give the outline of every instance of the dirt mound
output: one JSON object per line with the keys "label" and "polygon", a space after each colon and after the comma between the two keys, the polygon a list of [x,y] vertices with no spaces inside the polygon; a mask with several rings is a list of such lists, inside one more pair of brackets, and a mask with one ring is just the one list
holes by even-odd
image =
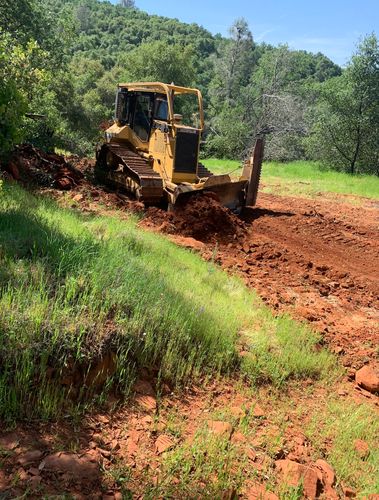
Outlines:
{"label": "dirt mound", "polygon": [[53,153],[47,153],[29,144],[25,144],[17,147],[12,154],[7,165],[2,168],[14,179],[28,185],[34,185],[44,187],[52,187],[62,190],[69,190],[77,186],[82,180],[84,176],[83,172],[74,166],[71,162],[66,160],[63,156]]}
{"label": "dirt mound", "polygon": [[196,240],[209,243],[227,243],[234,240],[243,238],[245,233],[245,226],[243,222],[226,208],[220,205],[213,193],[201,193],[203,194],[194,195],[182,206],[177,206],[173,212],[168,212],[155,208],[150,208],[146,211],[146,215],[140,225],[144,227],[155,227],[161,232],[172,234],[179,234],[183,236],[195,238]]}

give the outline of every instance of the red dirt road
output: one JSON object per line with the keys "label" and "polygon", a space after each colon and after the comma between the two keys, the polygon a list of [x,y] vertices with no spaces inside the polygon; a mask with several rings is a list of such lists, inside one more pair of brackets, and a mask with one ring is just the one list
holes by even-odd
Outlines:
{"label": "red dirt road", "polygon": [[[201,234],[192,224],[184,225],[186,213],[173,215],[160,212],[148,213],[142,225],[173,234],[172,239],[178,243],[201,251],[205,257],[216,256],[216,260],[225,268],[240,275],[248,285],[256,289],[267,304],[279,312],[290,312],[293,316],[310,322],[312,327],[323,334],[323,338],[332,350],[341,355],[344,365],[358,368],[368,361],[378,365],[379,322],[379,205],[369,201],[363,206],[332,202],[325,199],[312,200],[261,194],[256,208],[248,209],[243,218],[245,224],[244,231],[239,220],[233,216],[228,217],[234,220],[235,234],[231,235],[229,219],[225,225],[225,213],[217,214],[221,225],[215,233],[215,214],[211,216],[212,224],[208,227],[214,232]],[[203,207],[201,203],[196,214],[200,223]],[[206,228],[210,214],[206,213],[203,223]],[[194,209],[193,205],[189,210],[192,216]]]}

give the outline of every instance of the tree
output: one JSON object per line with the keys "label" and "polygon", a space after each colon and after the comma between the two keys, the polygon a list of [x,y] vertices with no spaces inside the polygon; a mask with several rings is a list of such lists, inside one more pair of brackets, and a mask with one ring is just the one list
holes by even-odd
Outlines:
{"label": "tree", "polygon": [[135,1],[133,0],[120,0],[120,3],[122,7],[127,8],[135,8]]}
{"label": "tree", "polygon": [[324,163],[335,168],[347,171],[353,174],[357,172],[369,172],[379,174],[379,47],[377,38],[373,33],[361,42],[343,74],[315,87],[318,102],[312,114],[312,132],[308,142],[308,149],[312,157],[320,159]]}
{"label": "tree", "polygon": [[173,82],[177,85],[182,86],[190,86],[194,84],[195,77],[195,73],[193,69],[193,62],[194,54],[191,46],[183,47],[180,45],[168,45],[164,42],[158,41],[151,43],[141,45],[122,58],[120,62],[120,67],[123,68],[123,76],[125,81],[161,81],[167,83]]}

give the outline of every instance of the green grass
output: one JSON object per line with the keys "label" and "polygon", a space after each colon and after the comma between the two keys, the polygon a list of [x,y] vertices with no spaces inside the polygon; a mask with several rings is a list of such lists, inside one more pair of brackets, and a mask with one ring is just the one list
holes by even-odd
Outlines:
{"label": "green grass", "polygon": [[[379,420],[376,410],[368,404],[358,404],[354,401],[343,401],[332,398],[327,403],[313,418],[307,430],[307,435],[311,440],[320,453],[324,454],[335,470],[339,481],[352,487],[360,493],[359,498],[371,494],[379,494],[379,445],[378,441],[379,429]],[[368,457],[361,457],[353,446],[356,439],[364,440],[368,444],[369,452]]]}
{"label": "green grass", "polygon": [[[315,348],[319,338],[308,329],[285,317],[274,318],[255,295],[247,290],[240,280],[228,276],[214,265],[203,261],[192,252],[175,246],[164,238],[137,228],[135,219],[121,220],[114,216],[99,217],[59,208],[54,201],[33,195],[14,185],[5,184],[0,195],[0,417],[7,419],[27,417],[54,418],[76,405],[80,407],[94,396],[87,377],[106,355],[113,353],[114,370],[108,366],[106,389],[112,385],[122,394],[127,395],[139,369],[143,366],[163,380],[177,386],[204,377],[240,370],[252,383],[267,382],[280,385],[290,378],[321,377],[334,367],[334,358],[324,351],[317,352]],[[251,351],[240,363],[237,347],[241,334]]]}
{"label": "green grass", "polygon": [[[353,176],[348,174],[325,169],[315,162],[297,161],[289,163],[267,162],[263,164],[261,181],[264,185],[263,192],[298,196],[301,195],[313,197],[320,193],[337,193],[347,195],[361,196],[373,199],[379,199],[379,177],[371,175],[361,175]],[[241,172],[241,162],[230,160],[207,159],[202,162],[212,171],[219,174],[233,172],[232,175],[237,177]]]}
{"label": "green grass", "polygon": [[164,459],[155,485],[150,484],[147,478],[147,486],[144,492],[144,498],[150,499],[161,498],[189,498],[193,499],[202,498],[223,498],[227,491],[238,491],[246,478],[244,470],[247,464],[247,456],[226,437],[212,435],[205,426],[198,430],[192,442],[187,442],[168,453]]}

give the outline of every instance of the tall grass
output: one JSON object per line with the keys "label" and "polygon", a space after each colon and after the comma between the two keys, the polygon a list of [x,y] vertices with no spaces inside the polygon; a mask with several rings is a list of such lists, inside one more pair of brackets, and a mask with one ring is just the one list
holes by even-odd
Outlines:
{"label": "tall grass", "polygon": [[[93,395],[91,384],[95,367],[104,363],[105,381],[126,396],[138,371],[142,366],[171,384],[180,385],[205,375],[230,372],[240,366],[236,345],[242,331],[251,338],[281,331],[280,320],[273,318],[254,295],[247,290],[239,280],[229,277],[212,264],[204,262],[190,251],[178,248],[162,237],[138,229],[133,218],[123,221],[115,217],[97,217],[59,208],[52,200],[35,196],[16,186],[5,184],[0,194],[0,417],[10,419],[18,417],[55,417],[75,404],[80,404]],[[278,382],[305,373],[320,376],[325,367],[334,364],[330,356],[322,357],[312,349],[318,340],[293,321],[290,330],[294,338],[310,337],[307,347],[309,358],[293,343],[278,341],[282,347],[278,350],[272,349],[272,340],[258,352],[252,342],[254,360],[261,351],[269,359],[285,356],[288,349],[294,349],[291,360],[298,359],[284,374],[279,374],[283,366],[272,361],[264,379]],[[245,362],[241,369],[253,374],[258,369]],[[306,359],[307,369],[303,365],[302,359]],[[254,374],[252,381],[260,379]]]}
{"label": "tall grass", "polygon": [[[321,192],[329,192],[366,197],[375,199],[379,199],[379,177],[372,175],[352,175],[327,169],[315,162],[299,161],[289,163],[265,162],[262,171],[262,181],[264,184],[263,192],[272,192],[280,194],[314,196]],[[241,172],[241,162],[230,160],[207,159],[202,162],[214,173],[226,173],[233,172],[232,175],[238,176]]]}

